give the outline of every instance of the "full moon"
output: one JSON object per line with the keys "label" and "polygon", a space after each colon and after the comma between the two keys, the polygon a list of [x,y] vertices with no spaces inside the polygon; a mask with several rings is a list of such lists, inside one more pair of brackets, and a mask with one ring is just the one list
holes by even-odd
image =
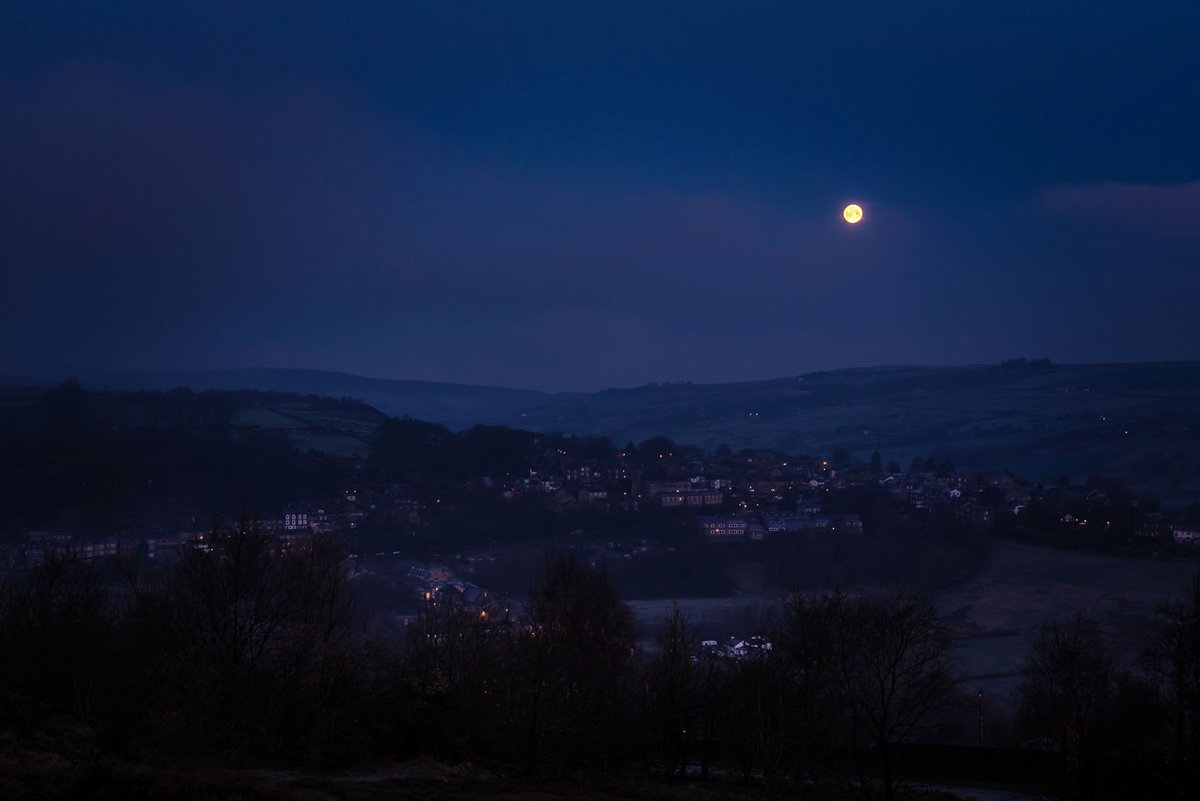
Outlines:
{"label": "full moon", "polygon": [[857,224],[863,217],[863,211],[860,205],[851,203],[844,208],[843,215],[846,222],[852,224]]}

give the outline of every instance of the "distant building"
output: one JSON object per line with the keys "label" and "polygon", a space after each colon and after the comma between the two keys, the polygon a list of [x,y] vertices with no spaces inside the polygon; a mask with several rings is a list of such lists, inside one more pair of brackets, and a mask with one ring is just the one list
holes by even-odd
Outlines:
{"label": "distant building", "polygon": [[772,534],[785,533],[816,533],[821,532],[862,533],[862,522],[860,516],[851,514],[834,516],[796,513],[772,513],[764,516],[765,531]]}
{"label": "distant building", "polygon": [[103,558],[114,557],[118,555],[119,549],[118,542],[114,539],[107,540],[82,542],[71,553],[83,561],[92,561]]}
{"label": "distant building", "polygon": [[748,521],[741,517],[709,516],[698,519],[701,534],[712,539],[724,540],[741,539],[746,537],[748,529]]}
{"label": "distant building", "polygon": [[1200,526],[1177,526],[1172,527],[1172,538],[1178,544],[1193,546],[1200,544]]}
{"label": "distant building", "polygon": [[764,515],[764,524],[768,533],[794,532],[807,530],[812,527],[810,514],[780,512]]}
{"label": "distant building", "polygon": [[682,493],[686,504],[689,506],[700,506],[721,505],[724,501],[724,494],[719,490],[715,490],[705,489],[703,490],[696,490]]}
{"label": "distant building", "polygon": [[288,531],[306,530],[310,527],[309,516],[307,512],[295,511],[289,511],[283,515],[283,530]]}
{"label": "distant building", "polygon": [[428,564],[424,565],[415,565],[408,571],[408,577],[423,582],[443,582],[452,580],[454,576],[453,572],[445,565],[435,564]]}
{"label": "distant building", "polygon": [[167,537],[149,538],[145,540],[148,558],[157,562],[170,561],[178,558],[182,544],[179,536]]}
{"label": "distant building", "polygon": [[646,494],[651,497],[656,497],[667,494],[679,494],[690,491],[696,488],[690,481],[670,481],[662,480],[648,482],[646,489]]}

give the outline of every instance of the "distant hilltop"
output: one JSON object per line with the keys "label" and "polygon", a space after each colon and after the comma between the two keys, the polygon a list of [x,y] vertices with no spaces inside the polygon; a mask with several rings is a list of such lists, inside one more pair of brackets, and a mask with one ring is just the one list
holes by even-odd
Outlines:
{"label": "distant hilltop", "polygon": [[709,384],[665,383],[587,393],[557,393],[433,382],[378,379],[317,370],[267,369],[155,373],[110,373],[78,376],[86,387],[118,389],[253,389],[359,399],[391,416],[408,416],[462,429],[477,423],[512,425],[524,429],[607,436],[619,444],[661,435],[696,446],[764,447],[791,453],[828,453],[839,447],[862,459],[877,451],[904,464],[914,456],[938,455],[964,467],[1011,469],[1037,479],[1105,473],[1165,499],[1200,497],[1200,362],[1061,365],[1042,359],[1012,359],[1001,364],[947,367],[895,366],[824,371],[760,381]]}
{"label": "distant hilltop", "polygon": [[78,379],[88,389],[164,391],[179,387],[188,387],[194,390],[257,390],[329,397],[351,397],[362,401],[391,416],[406,416],[439,423],[458,430],[479,423],[503,423],[512,419],[515,412],[553,398],[550,394],[535,391],[422,381],[371,378],[338,372],[306,369],[226,369],[222,370],[147,372],[120,371],[78,375]]}

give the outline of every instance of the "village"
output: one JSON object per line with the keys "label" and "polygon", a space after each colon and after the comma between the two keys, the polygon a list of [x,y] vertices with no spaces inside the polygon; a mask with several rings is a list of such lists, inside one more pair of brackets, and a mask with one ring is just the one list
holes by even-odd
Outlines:
{"label": "village", "polygon": [[282,553],[319,535],[340,541],[349,576],[379,586],[395,622],[407,626],[425,609],[448,603],[482,616],[511,614],[521,601],[513,586],[487,587],[488,570],[531,540],[541,549],[549,543],[517,518],[512,530],[489,528],[485,538],[454,532],[482,518],[515,511],[551,520],[552,541],[576,550],[592,566],[606,565],[616,574],[641,560],[669,566],[680,550],[707,547],[705,559],[721,561],[721,549],[805,546],[887,537],[890,518],[874,512],[883,503],[909,527],[939,524],[976,536],[1047,537],[1054,544],[1088,550],[1189,558],[1200,541],[1200,524],[1145,504],[1112,486],[1039,485],[1005,472],[961,471],[934,458],[913,460],[906,471],[876,455],[857,463],[842,451],[825,458],[788,457],[773,451],[705,452],[658,438],[602,456],[582,456],[562,447],[546,448],[524,473],[474,476],[462,481],[372,481],[365,474],[362,483],[321,498],[302,499],[271,514],[229,516],[202,526],[203,516],[191,515],[173,530],[132,528],[126,533],[95,538],[59,531],[32,531],[0,552],[0,571],[21,571],[53,557],[132,564],[149,571],[178,561],[189,549],[204,551],[221,547],[220,531],[232,527],[252,528]]}

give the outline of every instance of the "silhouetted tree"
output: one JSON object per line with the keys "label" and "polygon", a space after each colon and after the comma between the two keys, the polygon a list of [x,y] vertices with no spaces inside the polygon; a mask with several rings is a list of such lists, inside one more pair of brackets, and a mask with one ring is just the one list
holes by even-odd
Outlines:
{"label": "silhouetted tree", "polygon": [[5,687],[53,702],[61,708],[85,720],[92,719],[112,655],[113,610],[108,591],[93,567],[70,556],[52,555],[21,579],[6,583],[0,594],[0,676]]}
{"label": "silhouetted tree", "polygon": [[527,629],[514,643],[505,704],[516,746],[527,772],[533,775],[570,769],[585,769],[607,772],[626,756],[631,741],[628,735],[632,712],[628,695],[631,691],[633,632],[632,616],[603,571],[590,569],[570,553],[557,553],[546,558],[531,588],[525,610]]}
{"label": "silhouetted tree", "polygon": [[646,681],[653,746],[653,751],[662,762],[664,775],[669,777],[686,772],[689,732],[694,732],[697,707],[698,677],[695,663],[699,658],[699,648],[696,636],[688,630],[688,619],[677,605],[673,605],[671,613],[665,620],[659,639],[659,650],[647,664]]}
{"label": "silhouetted tree", "polygon": [[951,671],[949,631],[932,602],[920,592],[896,587],[879,599],[857,598],[839,610],[836,646],[837,668],[841,675],[839,706],[845,711],[853,745],[872,748],[884,800],[891,801],[896,797],[897,783],[894,755],[896,747],[945,727],[958,682]]}
{"label": "silhouetted tree", "polygon": [[1023,680],[1018,689],[1018,725],[1027,737],[1042,738],[1064,757],[1068,784],[1065,790],[1071,798],[1092,798],[1096,792],[1094,778],[1098,768],[1096,761],[1101,730],[1105,723],[1112,695],[1113,667],[1098,628],[1090,618],[1080,613],[1063,622],[1052,621],[1039,626],[1031,639],[1030,652],[1022,667]]}
{"label": "silhouetted tree", "polygon": [[496,751],[495,745],[502,733],[496,728],[495,692],[500,679],[512,666],[505,663],[507,640],[511,635],[509,620],[495,618],[466,607],[452,594],[447,593],[445,598],[423,609],[416,623],[408,628],[404,670],[407,680],[415,693],[412,719],[420,723],[419,737],[422,749],[448,759],[478,758]]}
{"label": "silhouetted tree", "polygon": [[1181,599],[1166,603],[1160,607],[1160,621],[1153,631],[1147,650],[1146,659],[1149,669],[1160,685],[1169,714],[1171,777],[1180,798],[1194,798],[1200,791],[1200,572],[1197,572],[1186,586]]}
{"label": "silhouetted tree", "polygon": [[849,595],[839,589],[827,595],[794,594],[788,601],[776,637],[776,646],[788,667],[788,679],[792,686],[790,714],[795,724],[795,738],[792,755],[799,794],[803,796],[808,788],[819,787],[823,779],[845,770],[847,765],[840,759],[848,733],[845,727],[846,695],[837,689],[845,677],[838,656],[852,656],[843,639],[847,633],[843,628],[851,619]]}
{"label": "silhouetted tree", "polygon": [[795,689],[791,681],[785,659],[771,650],[758,650],[729,667],[728,671],[722,725],[726,746],[746,782],[756,775],[767,798],[772,801],[782,796],[794,768],[794,750],[799,722],[793,715]]}
{"label": "silhouetted tree", "polygon": [[649,459],[656,459],[661,455],[665,458],[673,454],[677,446],[672,440],[664,436],[657,436],[648,439],[642,442],[638,445],[637,452],[642,458]]}

